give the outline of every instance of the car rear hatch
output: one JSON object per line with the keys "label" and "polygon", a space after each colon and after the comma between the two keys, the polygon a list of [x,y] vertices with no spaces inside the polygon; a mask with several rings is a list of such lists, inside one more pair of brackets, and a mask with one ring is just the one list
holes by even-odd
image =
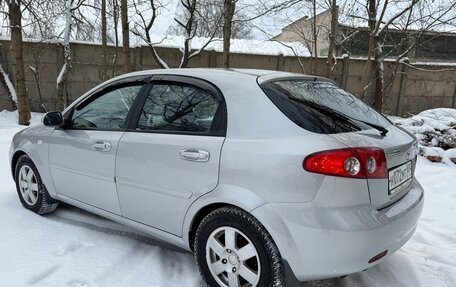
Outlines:
{"label": "car rear hatch", "polygon": [[387,178],[367,178],[370,197],[372,205],[379,209],[387,206],[395,202],[404,196],[410,189],[415,170],[417,150],[417,142],[413,136],[394,126],[390,125],[387,129],[388,133],[384,136],[379,135],[379,132],[375,130],[368,130],[357,132],[333,134],[329,136],[336,139],[349,147],[371,147],[382,148],[385,152],[387,168]]}
{"label": "car rear hatch", "polygon": [[[394,126],[389,120],[357,98],[328,80],[320,78],[305,76],[290,76],[285,77],[269,76],[262,76],[258,78],[258,83],[270,100],[292,121],[304,129],[314,133],[325,134],[337,140],[349,148],[380,148],[385,152],[386,164],[383,163],[382,168],[387,167],[387,171],[382,172],[382,176],[365,176],[368,183],[369,194],[372,205],[379,209],[388,206],[401,198],[410,190],[416,162],[417,145],[415,137],[404,130]],[[360,169],[368,168],[365,162],[360,164],[366,165]],[[321,151],[325,153],[325,147],[321,146]]]}

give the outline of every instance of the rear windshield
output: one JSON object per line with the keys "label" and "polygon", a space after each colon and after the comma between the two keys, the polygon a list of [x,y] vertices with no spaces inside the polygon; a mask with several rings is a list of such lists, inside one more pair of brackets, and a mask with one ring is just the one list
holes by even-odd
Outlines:
{"label": "rear windshield", "polygon": [[330,134],[365,130],[374,128],[370,124],[382,127],[386,127],[391,124],[381,115],[357,98],[344,90],[338,87],[330,82],[298,79],[300,80],[282,80],[264,83],[260,86],[266,94],[277,107],[289,118],[298,125],[309,131],[317,133]]}

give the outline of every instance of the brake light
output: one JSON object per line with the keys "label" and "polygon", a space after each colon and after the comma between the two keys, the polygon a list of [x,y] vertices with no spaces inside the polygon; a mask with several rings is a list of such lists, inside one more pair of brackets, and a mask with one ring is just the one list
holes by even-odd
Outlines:
{"label": "brake light", "polygon": [[387,178],[387,170],[386,159],[384,151],[380,148],[359,147],[355,148],[350,148],[324,151],[312,154],[308,156],[304,159],[303,166],[306,171],[316,173],[335,176],[358,178]]}

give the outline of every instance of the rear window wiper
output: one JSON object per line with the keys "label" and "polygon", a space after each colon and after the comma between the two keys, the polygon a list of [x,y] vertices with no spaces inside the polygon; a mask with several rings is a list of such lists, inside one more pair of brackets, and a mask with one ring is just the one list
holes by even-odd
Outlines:
{"label": "rear window wiper", "polygon": [[333,112],[350,119],[354,121],[360,122],[373,128],[378,130],[380,133],[380,135],[384,137],[389,131],[389,130],[382,126],[366,121],[361,120],[354,118],[353,118],[338,111],[330,108],[327,108]]}
{"label": "rear window wiper", "polygon": [[361,130],[361,129],[358,124],[357,124],[352,120],[341,114],[332,112],[331,110],[325,107],[308,100],[294,98],[289,96],[288,99],[310,108],[313,110],[317,111],[320,113],[330,117],[331,119],[336,120],[340,123],[344,123],[345,125],[350,127],[351,130]]}
{"label": "rear window wiper", "polygon": [[384,137],[389,131],[385,128],[379,125],[365,121],[354,118],[353,118],[334,109],[316,103],[308,100],[300,99],[294,97],[288,96],[288,99],[314,108],[320,111],[324,111],[329,114],[332,114],[344,119],[349,122],[353,123],[353,121],[362,123],[371,127],[378,130],[380,133],[380,135]]}
{"label": "rear window wiper", "polygon": [[373,123],[368,122],[356,119],[354,119],[352,120],[358,121],[371,127],[378,130],[383,137],[390,131],[384,127],[377,125]]}

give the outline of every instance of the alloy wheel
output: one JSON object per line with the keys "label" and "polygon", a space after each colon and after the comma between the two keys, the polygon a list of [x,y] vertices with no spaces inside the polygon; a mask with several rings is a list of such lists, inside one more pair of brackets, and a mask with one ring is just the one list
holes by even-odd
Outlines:
{"label": "alloy wheel", "polygon": [[219,285],[225,287],[245,287],[256,286],[260,280],[261,270],[260,258],[257,250],[252,242],[246,235],[236,228],[230,227],[220,227],[211,233],[206,244],[206,258],[207,264],[212,275]]}
{"label": "alloy wheel", "polygon": [[19,174],[19,186],[21,194],[24,200],[28,205],[32,206],[37,203],[39,191],[38,184],[35,174],[29,166],[25,165],[20,168]]}

